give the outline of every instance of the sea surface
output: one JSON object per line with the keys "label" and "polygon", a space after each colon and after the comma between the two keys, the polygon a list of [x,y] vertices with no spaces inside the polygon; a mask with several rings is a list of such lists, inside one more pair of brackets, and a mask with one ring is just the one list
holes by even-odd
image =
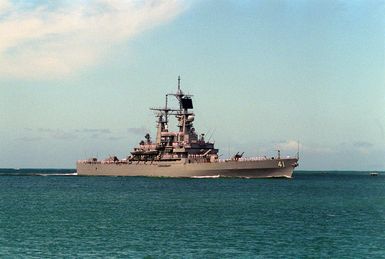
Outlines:
{"label": "sea surface", "polygon": [[378,176],[369,176],[370,172],[323,172],[295,171],[294,179],[184,179],[129,177],[84,177],[72,175],[75,170],[21,169],[0,169],[0,258],[32,258],[216,258],[385,258],[385,172],[380,172]]}

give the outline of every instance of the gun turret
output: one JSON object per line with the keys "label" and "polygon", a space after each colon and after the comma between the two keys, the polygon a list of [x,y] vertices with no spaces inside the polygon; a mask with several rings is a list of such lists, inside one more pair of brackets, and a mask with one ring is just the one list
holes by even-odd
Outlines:
{"label": "gun turret", "polygon": [[243,156],[244,152],[243,151],[240,155],[239,152],[238,152],[233,156],[232,160],[236,160],[237,161]]}

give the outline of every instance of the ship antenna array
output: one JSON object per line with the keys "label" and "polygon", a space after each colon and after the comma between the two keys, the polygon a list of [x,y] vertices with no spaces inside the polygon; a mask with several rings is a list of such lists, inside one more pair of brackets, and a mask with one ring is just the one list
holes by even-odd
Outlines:
{"label": "ship antenna array", "polygon": [[181,101],[182,95],[180,88],[180,83],[181,79],[179,74],[178,79],[178,85],[177,98],[179,102],[180,110],[182,110],[182,105]]}
{"label": "ship antenna array", "polygon": [[300,143],[298,139],[298,143],[297,141],[298,144],[297,149],[297,159],[299,159],[300,149]]}
{"label": "ship antenna array", "polygon": [[210,133],[209,137],[207,141],[210,141],[212,136],[213,136],[216,130],[216,128],[215,128],[211,131],[211,135]]}
{"label": "ship antenna array", "polygon": [[178,95],[180,92],[180,81],[181,79],[179,74],[178,79]]}
{"label": "ship antenna array", "polygon": [[168,94],[166,94],[165,107],[165,119],[167,125],[168,122]]}

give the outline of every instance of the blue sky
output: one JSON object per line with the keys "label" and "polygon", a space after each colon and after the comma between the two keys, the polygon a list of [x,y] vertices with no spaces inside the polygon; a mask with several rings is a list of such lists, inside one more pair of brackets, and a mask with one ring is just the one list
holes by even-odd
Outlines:
{"label": "blue sky", "polygon": [[105,0],[59,1],[22,1],[0,0],[0,167],[32,167],[75,168],[75,160],[96,156],[103,158],[113,153],[123,158],[141,140],[146,132],[155,133],[155,118],[149,107],[163,105],[165,93],[175,90],[178,74],[182,76],[182,89],[195,96],[196,130],[212,135],[223,157],[244,150],[248,156],[273,155],[276,149],[281,149],[284,155],[295,155],[298,139],[301,144],[300,169],[323,170],[385,170],[385,15],[385,3],[381,1],[131,1]]}

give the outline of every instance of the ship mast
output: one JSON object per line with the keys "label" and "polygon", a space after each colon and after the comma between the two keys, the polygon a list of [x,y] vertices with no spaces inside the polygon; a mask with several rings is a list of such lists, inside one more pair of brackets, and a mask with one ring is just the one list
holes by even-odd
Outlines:
{"label": "ship mast", "polygon": [[[177,141],[180,142],[184,140],[184,136],[186,132],[186,122],[189,115],[193,115],[193,113],[189,113],[187,109],[192,108],[191,95],[185,95],[182,91],[180,87],[180,83],[181,79],[178,75],[177,93],[172,93],[166,94],[165,99],[165,104],[164,108],[149,108],[152,110],[159,111],[158,118],[157,134],[156,143],[159,145],[161,142],[161,138],[162,132],[168,132],[168,117],[170,114],[175,115],[178,119],[179,134],[177,136]],[[168,106],[168,96],[175,96],[178,101],[179,105],[179,109],[170,109]],[[190,102],[189,105],[185,105],[184,103],[188,98]]]}
{"label": "ship mast", "polygon": [[[192,160],[197,161],[203,160],[207,162],[211,158],[216,159],[218,150],[214,148],[214,143],[210,143],[205,141],[202,133],[199,139],[197,134],[193,126],[195,116],[192,110],[193,108],[192,95],[184,94],[181,88],[181,77],[178,75],[177,84],[177,90],[173,93],[169,93],[165,95],[165,103],[163,107],[149,109],[156,111],[157,121],[157,125],[156,142],[152,144],[146,136],[148,141],[142,144],[131,153],[134,155],[135,159],[142,160],[150,159],[154,160],[155,158],[160,160],[165,159],[188,159],[189,164]],[[169,118],[170,114],[176,117],[178,130],[173,131],[168,128]],[[178,100],[179,107],[175,109],[169,106],[169,96],[173,96]]]}
{"label": "ship mast", "polygon": [[180,93],[180,82],[181,78],[180,80],[180,74],[178,77],[178,93]]}

